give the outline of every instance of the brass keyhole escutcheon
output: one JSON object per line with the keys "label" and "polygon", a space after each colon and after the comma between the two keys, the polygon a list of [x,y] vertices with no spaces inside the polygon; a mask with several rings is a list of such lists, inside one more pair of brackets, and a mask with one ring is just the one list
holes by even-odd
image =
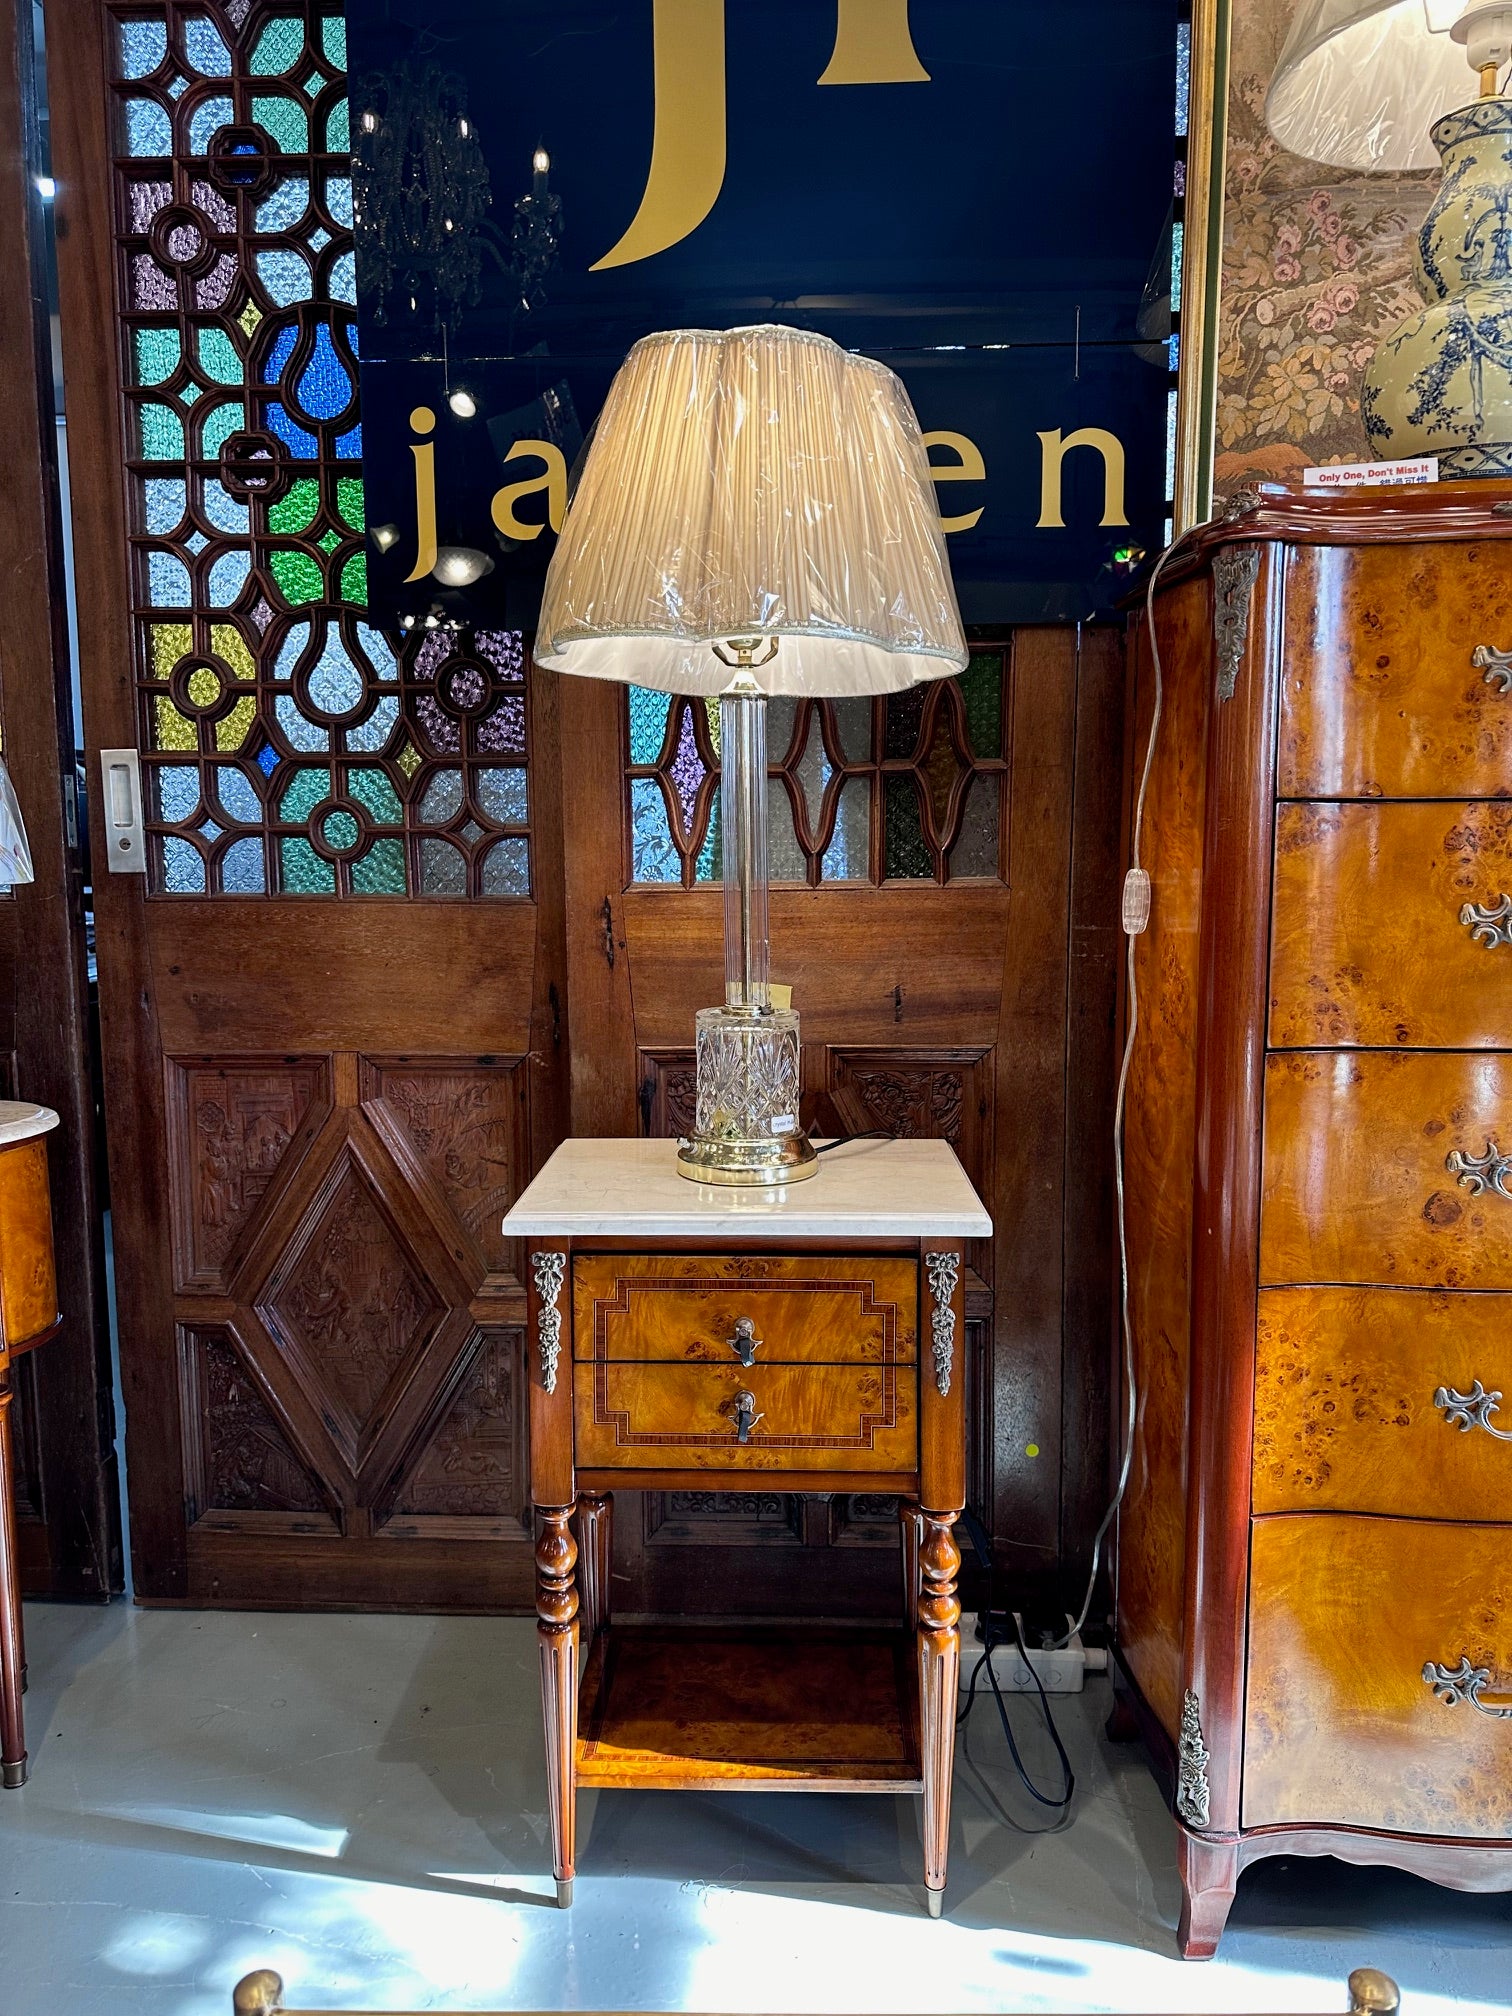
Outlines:
{"label": "brass keyhole escutcheon", "polygon": [[755,1335],[754,1323],[751,1318],[743,1316],[736,1319],[733,1335],[727,1341],[743,1366],[748,1367],[754,1364],[756,1353],[763,1341]]}
{"label": "brass keyhole escutcheon", "polygon": [[758,1412],[755,1396],[748,1390],[741,1389],[736,1393],[734,1401],[737,1442],[742,1445],[748,1444],[753,1428],[764,1418],[764,1414]]}

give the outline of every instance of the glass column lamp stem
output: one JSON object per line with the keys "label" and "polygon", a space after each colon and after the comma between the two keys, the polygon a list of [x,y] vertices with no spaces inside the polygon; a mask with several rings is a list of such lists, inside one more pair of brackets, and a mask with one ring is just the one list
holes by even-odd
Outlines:
{"label": "glass column lamp stem", "polygon": [[720,699],[722,849],[725,902],[725,979],[727,1008],[759,1014],[770,1009],[767,838],[767,774],[766,697],[759,692],[727,691]]}

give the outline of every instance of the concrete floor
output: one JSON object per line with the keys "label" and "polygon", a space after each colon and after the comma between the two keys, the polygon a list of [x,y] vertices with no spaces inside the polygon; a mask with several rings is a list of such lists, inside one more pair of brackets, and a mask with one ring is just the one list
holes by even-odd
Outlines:
{"label": "concrete floor", "polygon": [[[518,1620],[136,1612],[121,1604],[105,1610],[29,1606],[31,1785],[0,1797],[0,2011],[18,2016],[227,2016],[233,1982],[257,1964],[277,1967],[299,2007],[853,2012],[1002,2010],[1327,2011],[1342,2009],[1345,1974],[1363,1962],[1386,1967],[1404,1988],[1404,2016],[1506,2007],[1512,1996],[1512,1900],[1446,1893],[1406,1876],[1299,1859],[1246,1874],[1219,1960],[1186,1967],[1173,1957],[1178,1898],[1168,1821],[1139,1753],[1104,1744],[1105,1686],[1065,1702],[1062,1722],[1079,1780],[1073,1821],[1048,1835],[1013,1778],[991,1708],[978,1706],[957,1778],[947,1919],[933,1924],[923,1912],[914,1800],[604,1793],[583,1798],[576,1907],[562,1914],[551,1904],[533,1627]],[[1020,1744],[1043,1783],[1054,1783],[1047,1746],[1023,1703]]]}

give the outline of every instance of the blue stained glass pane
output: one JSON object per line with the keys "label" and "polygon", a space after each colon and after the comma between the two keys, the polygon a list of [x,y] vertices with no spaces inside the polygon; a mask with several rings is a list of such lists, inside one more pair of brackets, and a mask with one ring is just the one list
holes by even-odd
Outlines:
{"label": "blue stained glass pane", "polygon": [[198,828],[200,835],[208,841],[212,842],[220,837],[223,829],[212,820],[206,820]]}
{"label": "blue stained glass pane", "polygon": [[302,217],[308,205],[309,185],[303,177],[290,177],[276,188],[257,208],[255,215],[255,229],[259,232],[273,233],[289,229]]}
{"label": "blue stained glass pane", "polygon": [[296,342],[297,334],[295,327],[288,326],[279,331],[263,367],[263,382],[271,385],[278,383]]}
{"label": "blue stained glass pane", "polygon": [[209,543],[202,532],[195,530],[184,541],[186,548],[197,557],[204,551]]}
{"label": "blue stained glass pane", "polygon": [[346,410],[351,402],[354,388],[349,374],[336,352],[328,324],[321,323],[316,326],[313,352],[294,388],[295,396],[304,413],[315,419],[330,420]]}
{"label": "blue stained glass pane", "polygon": [[314,230],[309,233],[305,241],[311,250],[318,253],[332,242],[330,233],[322,225],[318,225]]}
{"label": "blue stained glass pane", "polygon": [[359,328],[355,320],[347,320],[343,325],[343,330],[346,342],[353,357],[360,360],[360,349]]}
{"label": "blue stained glass pane", "polygon": [[338,457],[360,459],[362,455],[362,429],[360,423],[357,427],[337,437],[335,443],[335,451]]}
{"label": "blue stained glass pane", "polygon": [[191,592],[188,572],[181,560],[169,553],[151,550],[148,555],[148,589],[151,602],[159,606],[186,607],[191,605]]}
{"label": "blue stained glass pane", "polygon": [[199,770],[197,765],[174,765],[153,765],[157,789],[157,818],[172,823],[185,823],[193,818],[198,809],[200,796]]}
{"label": "blue stained glass pane", "polygon": [[287,632],[279,649],[275,665],[275,677],[280,680],[292,679],[298,660],[310,641],[310,625],[307,620],[294,623]]}
{"label": "blue stained glass pane", "polygon": [[349,229],[353,227],[352,185],[348,177],[328,176],[325,185],[325,201],[326,207],[334,222]]}
{"label": "blue stained glass pane", "polygon": [[330,270],[327,290],[331,299],[356,304],[355,255],[349,251],[340,255],[333,263]]}
{"label": "blue stained glass pane", "polygon": [[170,836],[164,840],[164,885],[169,893],[178,894],[204,893],[205,888],[205,863],[197,848],[185,838]]}
{"label": "blue stained glass pane", "polygon": [[527,818],[527,777],[524,768],[485,769],[478,775],[477,790],[482,810],[491,819],[505,825],[524,824]]}
{"label": "blue stained glass pane", "polygon": [[218,457],[227,438],[244,425],[244,409],[240,401],[219,403],[202,415],[201,452],[206,459]]}
{"label": "blue stained glass pane", "polygon": [[391,695],[384,695],[378,699],[370,716],[358,725],[345,729],[345,745],[349,751],[368,753],[383,750],[390,738],[399,718],[398,699]]}
{"label": "blue stained glass pane", "polygon": [[245,550],[227,552],[220,556],[211,567],[208,582],[209,601],[215,608],[228,608],[235,602],[246,582],[251,558]]}
{"label": "blue stained glass pane", "polygon": [[135,19],[121,22],[120,33],[122,75],[130,79],[142,78],[158,67],[167,52],[166,26],[162,21]]}
{"label": "blue stained glass pane", "polygon": [[289,247],[261,252],[255,256],[258,277],[270,298],[279,306],[287,306],[309,298],[312,290],[310,272],[303,258]]}
{"label": "blue stained glass pane", "polygon": [[224,532],[246,534],[248,530],[248,511],[246,505],[232,498],[217,480],[207,478],[202,485],[202,509],[213,526]]}
{"label": "blue stained glass pane", "polygon": [[420,819],[431,825],[445,825],[461,811],[463,799],[463,780],[461,770],[448,769],[435,772],[426,788],[419,806]]}
{"label": "blue stained glass pane", "polygon": [[238,823],[256,825],[261,822],[262,812],[261,801],[245,773],[238,767],[221,765],[216,770],[216,789],[221,806],[230,819]]}
{"label": "blue stained glass pane", "polygon": [[275,716],[279,727],[290,747],[299,752],[323,752],[329,748],[329,736],[326,730],[309,721],[299,710],[290,694],[279,694],[275,700]]}
{"label": "blue stained glass pane", "polygon": [[652,765],[657,761],[662,749],[671,702],[670,694],[632,686],[629,695],[630,725],[630,762],[635,765]]}
{"label": "blue stained glass pane", "polygon": [[157,534],[166,534],[175,529],[183,518],[186,506],[186,486],[182,479],[160,478],[147,478],[143,486],[145,523],[148,531]]}
{"label": "blue stained glass pane", "polygon": [[391,647],[381,633],[364,623],[358,623],[357,635],[371,667],[380,680],[393,680],[397,675],[397,664]]}
{"label": "blue stained glass pane", "polygon": [[262,894],[267,889],[263,848],[261,839],[245,838],[234,843],[226,852],[221,863],[222,885],[226,894]]}
{"label": "blue stained glass pane", "polygon": [[653,779],[632,779],[631,785],[633,844],[633,880],[638,883],[680,883],[681,863],[671,838],[665,803],[658,782]]}
{"label": "blue stained glass pane", "polygon": [[211,137],[220,127],[231,123],[235,115],[231,99],[224,97],[214,97],[205,100],[195,108],[191,116],[189,128],[189,151],[192,156],[206,155]]}
{"label": "blue stained glass pane", "polygon": [[168,114],[157,102],[141,98],[128,99],[125,107],[128,153],[137,157],[166,156],[172,154],[172,124]]}
{"label": "blue stained glass pane", "polygon": [[492,847],[484,860],[482,874],[482,894],[490,896],[528,896],[530,892],[528,842],[522,837],[502,839]]}
{"label": "blue stained glass pane", "polygon": [[1173,225],[1172,252],[1171,306],[1173,314],[1179,314],[1182,307],[1184,234],[1184,224],[1179,221]]}
{"label": "blue stained glass pane", "polygon": [[1187,135],[1189,126],[1189,93],[1191,58],[1191,23],[1183,22],[1177,26],[1176,115],[1175,131],[1178,137]]}
{"label": "blue stained glass pane", "polygon": [[276,752],[271,746],[265,744],[257,755],[256,760],[265,776],[269,776],[276,766],[278,759]]}
{"label": "blue stained glass pane", "polygon": [[345,72],[347,64],[346,22],[342,14],[323,16],[320,26],[321,42],[325,59],[330,66],[338,71]]}
{"label": "blue stained glass pane", "polygon": [[[720,819],[721,805],[717,796],[711,805],[709,823],[704,843],[695,861],[695,880],[701,882],[722,880],[722,839]],[[770,801],[775,805],[781,797],[785,801],[786,795],[779,784]],[[776,870],[774,865],[773,875],[775,880]]]}
{"label": "blue stained glass pane", "polygon": [[448,841],[434,838],[421,842],[421,889],[424,894],[464,896],[467,888],[467,869],[465,856]]}
{"label": "blue stained glass pane", "polygon": [[364,694],[365,683],[358,668],[352,664],[337,636],[329,634],[322,655],[309,675],[308,686],[311,700],[321,711],[332,714],[345,714],[358,706]]}
{"label": "blue stained glass pane", "polygon": [[316,437],[292,421],[282,405],[275,399],[266,403],[264,416],[266,425],[296,456],[313,459],[319,452]]}
{"label": "blue stained glass pane", "polygon": [[349,109],[347,100],[342,99],[328,112],[326,150],[332,153],[350,153]]}
{"label": "blue stained glass pane", "polygon": [[184,49],[189,62],[200,74],[207,77],[226,76],[231,72],[230,56],[225,44],[208,17],[191,17],[183,22]]}

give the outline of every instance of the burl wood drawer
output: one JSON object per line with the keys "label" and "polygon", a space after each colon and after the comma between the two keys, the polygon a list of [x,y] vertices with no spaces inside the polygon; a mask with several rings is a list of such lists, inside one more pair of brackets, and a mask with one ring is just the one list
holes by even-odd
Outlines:
{"label": "burl wood drawer", "polygon": [[1501,1053],[1302,1052],[1272,1054],[1267,1060],[1264,1131],[1264,1190],[1261,1221],[1261,1283],[1268,1285],[1336,1283],[1512,1290],[1512,1153],[1512,1081],[1512,1056]]}
{"label": "burl wood drawer", "polygon": [[[868,1473],[908,1473],[917,1469],[917,1367],[888,1365],[719,1365],[600,1360],[578,1368],[575,1379],[575,1458],[582,1469],[714,1469],[724,1472],[770,1472],[838,1469]],[[740,1395],[750,1395],[748,1441],[740,1442]]]}
{"label": "burl wood drawer", "polygon": [[1256,1513],[1343,1511],[1417,1518],[1492,1520],[1512,1517],[1512,1397],[1512,1351],[1512,1295],[1373,1288],[1266,1289],[1260,1294],[1253,1450],[1253,1503]]}
{"label": "burl wood drawer", "polygon": [[1331,1045],[1512,1048],[1512,801],[1284,805],[1277,809],[1269,1042],[1276,1047]]}
{"label": "burl wood drawer", "polygon": [[1512,1531],[1503,1527],[1323,1515],[1259,1519],[1253,1525],[1243,1811],[1245,1827],[1319,1822],[1483,1840],[1512,1838],[1512,1722],[1495,1711],[1512,1703]]}
{"label": "burl wood drawer", "polygon": [[584,1255],[574,1261],[574,1353],[580,1359],[669,1361],[723,1366],[817,1363],[913,1364],[917,1355],[918,1265],[911,1259],[884,1256],[714,1255],[694,1253]]}
{"label": "burl wood drawer", "polygon": [[1277,787],[1283,798],[1512,796],[1512,697],[1494,654],[1512,652],[1512,545],[1492,541],[1481,544],[1364,545],[1352,548],[1303,546],[1291,554],[1286,573],[1284,650]]}

